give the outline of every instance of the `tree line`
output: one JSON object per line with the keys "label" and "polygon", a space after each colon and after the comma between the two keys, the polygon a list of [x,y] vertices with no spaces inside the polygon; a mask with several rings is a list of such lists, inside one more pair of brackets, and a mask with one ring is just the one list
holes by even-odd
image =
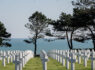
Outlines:
{"label": "tree line", "polygon": [[[73,40],[80,42],[84,42],[86,40],[92,39],[92,41],[94,49],[95,51],[95,32],[94,34],[95,28],[95,0],[79,0],[75,1],[72,1],[72,5],[74,6],[73,10],[73,14],[69,14],[62,12],[58,19],[57,20],[53,20],[48,18],[43,14],[41,13],[43,12],[37,12],[39,11],[34,12],[28,19],[29,19],[29,23],[28,23],[24,26],[29,29],[31,36],[30,35],[29,39],[25,40],[24,41],[28,43],[33,43],[34,45],[34,53],[35,57],[37,53],[36,54],[37,48],[37,40],[40,38],[44,38],[45,36],[56,37],[60,39],[67,39],[67,41],[69,49],[74,49],[73,46]],[[3,40],[7,40],[7,37],[8,39],[11,35],[10,33],[6,32],[4,25],[0,22],[0,45],[7,45],[11,46],[10,44],[6,42],[5,44],[3,41]],[[59,31],[63,33],[64,35],[65,33],[65,36],[59,35],[59,36],[51,32],[52,31],[48,29],[49,25],[51,25],[55,28],[53,30],[57,32],[59,32]],[[81,35],[77,35],[78,31],[77,33],[74,33],[78,30],[79,30],[83,33]],[[90,32],[90,34],[85,35],[85,31],[86,31],[89,30]],[[1,29],[5,30],[5,31],[1,32],[3,30]],[[4,34],[1,33],[5,32],[4,33]],[[2,26],[3,28],[1,28]]]}
{"label": "tree line", "polygon": [[[40,12],[36,11],[36,12],[32,14],[33,15],[29,17],[29,22],[31,22],[25,25],[30,31],[33,36],[28,39],[30,40],[25,40],[25,42],[29,43],[33,43],[35,48],[34,53],[36,56],[37,46],[37,39],[42,38],[44,37],[43,33],[48,36],[54,37],[58,37],[64,39],[64,38],[68,40],[67,41],[69,49],[75,49],[73,48],[73,44],[72,40],[79,41],[77,42],[82,42],[89,39],[92,39],[94,48],[95,51],[95,32],[94,34],[95,28],[95,0],[78,0],[76,1],[72,1],[72,5],[74,6],[73,10],[73,14],[71,15],[72,14],[67,14],[63,12],[60,14],[62,15],[60,15],[58,20],[53,20],[48,18],[43,14]],[[55,31],[65,31],[63,32],[67,35],[66,36],[62,38],[60,34],[60,36],[55,36],[55,34],[51,33],[51,31],[45,28],[49,26],[47,25],[53,25]],[[84,33],[85,35],[85,31],[88,30],[91,32],[91,33],[86,36],[83,35],[75,37],[74,35],[77,33],[73,33],[77,30],[80,30],[78,29],[82,29],[83,33],[82,31],[82,35]]]}

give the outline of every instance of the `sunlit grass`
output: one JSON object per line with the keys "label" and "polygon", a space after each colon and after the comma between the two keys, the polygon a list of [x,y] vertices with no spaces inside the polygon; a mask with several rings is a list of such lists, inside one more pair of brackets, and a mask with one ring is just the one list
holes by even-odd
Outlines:
{"label": "sunlit grass", "polygon": [[24,70],[42,70],[42,65],[41,61],[39,57],[34,58],[30,59],[23,69]]}

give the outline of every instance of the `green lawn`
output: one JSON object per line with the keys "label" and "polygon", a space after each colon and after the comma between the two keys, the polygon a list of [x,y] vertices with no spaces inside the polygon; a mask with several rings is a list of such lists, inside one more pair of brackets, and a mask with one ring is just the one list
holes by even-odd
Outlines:
{"label": "green lawn", "polygon": [[3,65],[2,67],[2,61],[0,61],[0,70],[15,70],[15,65],[12,63],[6,64],[5,68]]}
{"label": "green lawn", "polygon": [[30,60],[28,62],[23,69],[24,70],[42,70],[42,64],[40,58],[36,58],[38,57],[34,58],[33,58]]}
{"label": "green lawn", "polygon": [[[63,67],[62,64],[51,58],[50,59],[48,63],[48,70],[67,70],[66,67],[67,66]],[[76,63],[75,66],[75,70],[91,70],[91,62],[92,61],[88,60],[88,64],[87,67],[84,67],[83,64],[83,60],[81,64]],[[70,67],[71,69],[71,65],[70,63]],[[70,69],[69,68],[69,70],[70,70]]]}
{"label": "green lawn", "polygon": [[[23,69],[24,70],[42,70],[42,65],[41,61],[39,57],[35,57],[37,58],[33,58],[30,60],[28,62]],[[48,67],[47,66],[48,70],[67,70],[66,67],[63,67],[62,64],[51,58],[49,58],[48,65],[47,63]],[[83,66],[83,60],[81,64],[76,63],[75,66],[75,70],[91,70],[91,61],[89,60],[88,62],[88,66],[86,67]],[[2,63],[0,60],[0,70],[14,70],[14,68],[15,68],[13,63],[7,64],[5,68],[4,66],[3,68]],[[69,70],[70,70],[70,69],[69,68]]]}

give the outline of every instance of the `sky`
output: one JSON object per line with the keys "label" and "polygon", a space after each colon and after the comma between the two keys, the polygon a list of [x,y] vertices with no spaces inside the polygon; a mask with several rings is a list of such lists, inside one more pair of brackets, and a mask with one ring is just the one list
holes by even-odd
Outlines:
{"label": "sky", "polygon": [[62,11],[63,12],[67,13],[72,14],[73,8],[72,4],[71,3],[72,0],[0,0],[0,21],[4,23],[5,27],[7,28],[7,32],[10,32],[12,34],[11,38],[27,38],[30,34],[28,33],[30,33],[28,29],[26,27],[25,29],[25,24],[29,22],[28,20],[29,16],[33,16],[31,15],[36,11],[37,11],[41,12],[49,18],[54,19],[54,20],[58,19],[58,18]]}

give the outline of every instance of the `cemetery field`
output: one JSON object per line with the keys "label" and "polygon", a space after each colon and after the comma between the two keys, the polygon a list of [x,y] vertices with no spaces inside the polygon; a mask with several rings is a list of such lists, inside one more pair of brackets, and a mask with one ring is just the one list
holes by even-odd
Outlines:
{"label": "cemetery field", "polygon": [[[23,69],[24,70],[43,70],[42,67],[42,63],[40,57],[35,57],[37,58],[33,58],[29,60]],[[49,58],[49,60],[47,64],[47,70],[67,70],[66,67],[62,66],[62,64],[51,58]],[[83,60],[81,64],[76,63],[75,66],[75,70],[91,70],[91,62],[92,61],[88,60],[87,65],[87,67],[84,67],[83,62]],[[6,64],[6,67],[4,67],[3,68],[2,63],[0,60],[0,70],[15,70],[15,65],[12,63]],[[71,70],[70,68],[69,70]]]}
{"label": "cemetery field", "polygon": [[[24,70],[43,70],[42,67],[42,61],[41,63],[40,57],[35,57],[37,58],[33,58],[30,60],[28,62],[23,69]],[[47,64],[47,70],[67,70],[66,67],[63,67],[62,64],[51,58],[49,58],[49,60]],[[83,62],[83,60],[81,64],[76,63],[75,66],[75,70],[91,70],[91,61],[89,59],[88,62],[86,63],[88,63],[87,67],[84,67]],[[71,70],[70,68],[69,70]]]}

